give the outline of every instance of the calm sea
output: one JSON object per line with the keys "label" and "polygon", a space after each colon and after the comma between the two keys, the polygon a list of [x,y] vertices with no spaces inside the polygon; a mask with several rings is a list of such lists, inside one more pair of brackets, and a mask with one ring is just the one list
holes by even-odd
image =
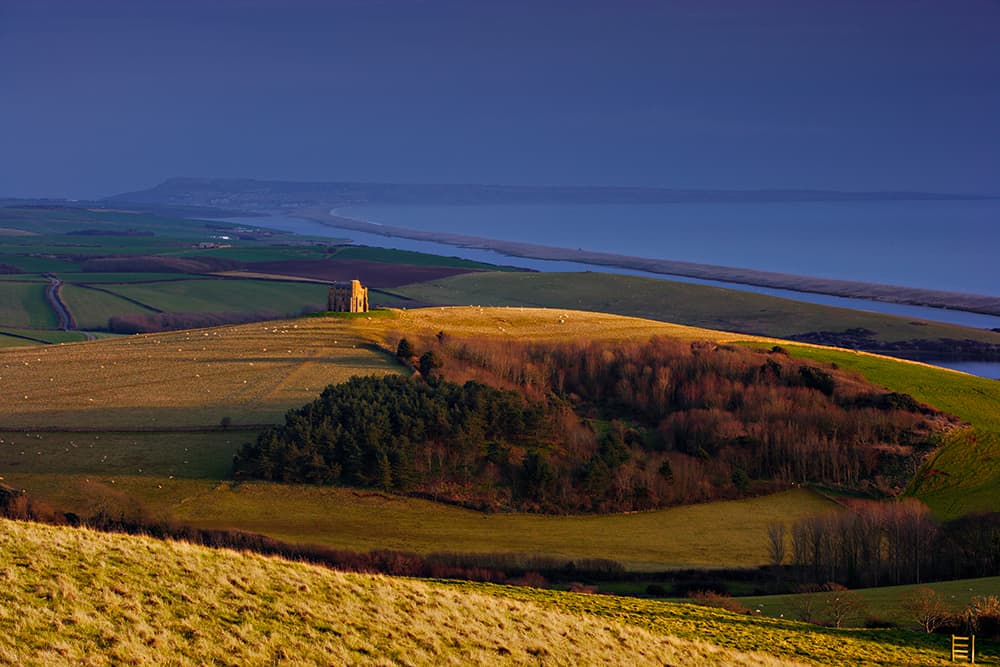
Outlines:
{"label": "calm sea", "polygon": [[1000,296],[1000,201],[891,201],[883,202],[836,202],[753,204],[581,205],[397,206],[376,205],[338,208],[339,214],[375,222],[432,231],[463,233],[477,236],[639,256],[817,276]]}

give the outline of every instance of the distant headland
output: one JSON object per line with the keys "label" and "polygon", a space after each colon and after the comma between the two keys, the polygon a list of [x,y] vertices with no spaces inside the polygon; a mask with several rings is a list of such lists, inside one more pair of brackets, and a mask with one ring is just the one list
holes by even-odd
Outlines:
{"label": "distant headland", "polygon": [[685,189],[650,187],[596,186],[536,186],[469,184],[416,184],[337,181],[333,182],[308,182],[218,178],[174,177],[148,189],[120,194],[107,198],[107,202],[209,207],[259,212],[324,205],[332,207],[367,204],[425,204],[448,205],[527,204],[657,204],[680,203],[751,203],[934,200],[979,200],[1000,199],[998,195],[939,193],[911,191],[847,191],[804,189]]}

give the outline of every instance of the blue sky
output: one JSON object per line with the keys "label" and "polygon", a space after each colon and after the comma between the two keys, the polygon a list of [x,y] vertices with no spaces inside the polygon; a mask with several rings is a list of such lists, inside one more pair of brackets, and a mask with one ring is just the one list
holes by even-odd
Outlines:
{"label": "blue sky", "polygon": [[1,0],[0,19],[0,196],[101,196],[150,186],[171,175],[222,176],[307,180],[639,185],[687,188],[757,188],[890,189],[1000,193],[1000,3],[994,0],[919,1],[839,0],[635,2],[569,2],[182,0]]}

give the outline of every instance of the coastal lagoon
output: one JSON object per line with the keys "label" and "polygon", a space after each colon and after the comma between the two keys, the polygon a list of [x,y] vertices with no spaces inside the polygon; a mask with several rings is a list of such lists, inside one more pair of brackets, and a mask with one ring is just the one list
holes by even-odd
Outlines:
{"label": "coastal lagoon", "polygon": [[[436,254],[542,271],[589,271],[635,275],[692,283],[704,284],[765,294],[807,302],[950,323],[979,328],[1000,328],[1000,317],[961,311],[881,302],[786,290],[652,273],[615,267],[507,256],[492,250],[456,246],[435,242],[385,236],[338,228],[328,224],[287,216],[273,215],[264,217],[232,218],[228,221],[251,226],[266,227],[308,236],[344,239],[358,244]],[[1000,362],[967,362],[924,360],[929,363],[993,379],[1000,379]],[[480,235],[491,230],[467,230],[459,228],[451,231]],[[439,207],[376,207],[401,211],[410,209],[435,208]],[[477,207],[453,207],[458,211],[481,208]],[[402,220],[385,221],[403,227]],[[523,208],[519,207],[486,207],[491,208]],[[347,212],[342,209],[337,210],[342,215]]]}
{"label": "coastal lagoon", "polygon": [[339,207],[335,214],[367,221],[416,229],[637,256],[788,273],[811,276],[1000,296],[1000,270],[996,270],[1000,245],[1000,200],[897,201],[622,205],[474,205],[464,206],[372,205]]}
{"label": "coastal lagoon", "polygon": [[964,372],[972,375],[976,375],[1000,381],[1000,362],[966,361],[950,361],[928,360],[927,363]]}
{"label": "coastal lagoon", "polygon": [[[560,271],[569,272],[590,271],[642,276],[691,283],[703,284],[764,294],[806,302],[943,322],[978,328],[1000,328],[1000,317],[992,315],[955,310],[891,303],[797,291],[647,272],[631,269],[566,261],[548,260],[510,256],[491,250],[458,246],[434,242],[387,236],[338,228],[332,225],[289,216],[274,215],[266,217],[232,218],[228,220],[246,225],[268,227],[302,235],[344,239],[359,244],[449,256],[540,271]],[[386,207],[403,209],[412,207]],[[455,207],[461,209],[479,207]]]}

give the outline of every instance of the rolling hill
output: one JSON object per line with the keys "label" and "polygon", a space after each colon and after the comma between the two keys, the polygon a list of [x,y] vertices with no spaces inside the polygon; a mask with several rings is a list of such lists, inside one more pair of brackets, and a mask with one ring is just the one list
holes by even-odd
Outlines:
{"label": "rolling hill", "polygon": [[[378,345],[402,335],[432,337],[443,329],[453,335],[559,341],[571,335],[598,340],[644,339],[652,335],[773,345],[772,340],[597,313],[521,308],[436,308],[417,311],[391,311],[360,317],[321,317],[140,336],[111,340],[0,351],[0,396],[5,406],[0,435],[0,476],[58,507],[140,512],[202,527],[245,529],[289,540],[360,549],[387,547],[419,551],[515,551],[618,559],[639,570],[688,565],[751,566],[767,562],[764,528],[775,515],[790,521],[816,510],[824,501],[778,496],[757,499],[740,514],[740,505],[707,505],[612,517],[527,517],[515,514],[485,520],[481,514],[413,499],[354,494],[349,490],[266,484],[222,484],[237,448],[253,438],[259,425],[277,422],[286,410],[312,400],[323,386],[359,374],[402,372],[402,366]],[[998,465],[990,452],[1000,448],[997,383],[932,367],[863,354],[803,346],[785,346],[793,354],[810,356],[861,372],[875,382],[951,412],[973,424],[942,444],[931,467],[949,473],[918,477],[912,490],[944,518],[996,507]],[[702,513],[696,520],[707,527],[694,542],[672,540],[673,527],[695,519],[686,512]]]}
{"label": "rolling hill", "polygon": [[300,563],[173,542],[0,520],[0,625],[0,660],[13,665],[158,664],[168,655],[172,664],[451,664],[783,665],[790,664],[937,665],[946,655],[947,638],[894,630],[866,631],[831,630],[785,620],[744,616],[690,605],[481,585],[458,585],[335,572]]}

